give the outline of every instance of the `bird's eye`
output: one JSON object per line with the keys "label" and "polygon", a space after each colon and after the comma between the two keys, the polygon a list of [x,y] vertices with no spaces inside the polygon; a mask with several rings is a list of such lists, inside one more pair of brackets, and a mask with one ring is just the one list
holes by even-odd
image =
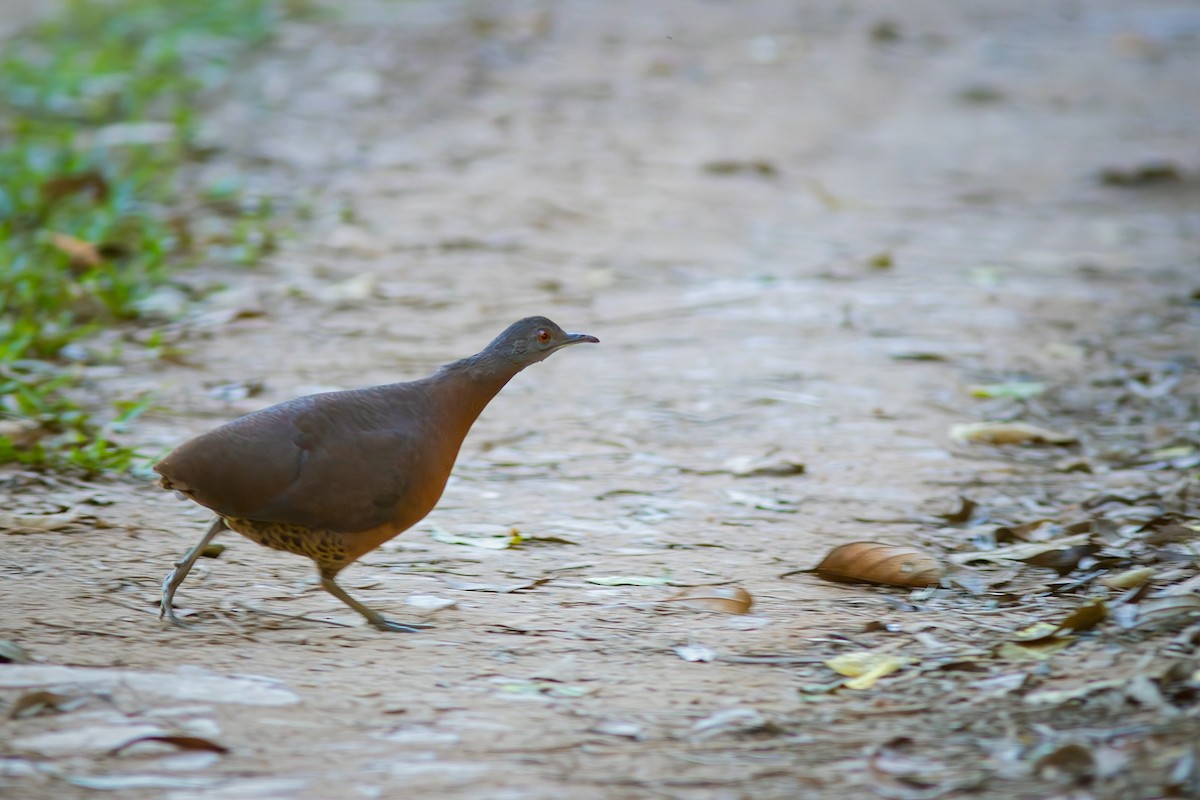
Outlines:
{"label": "bird's eye", "polygon": [[536,336],[538,341],[543,344],[548,343],[551,339],[551,335],[549,331],[545,329],[538,329]]}

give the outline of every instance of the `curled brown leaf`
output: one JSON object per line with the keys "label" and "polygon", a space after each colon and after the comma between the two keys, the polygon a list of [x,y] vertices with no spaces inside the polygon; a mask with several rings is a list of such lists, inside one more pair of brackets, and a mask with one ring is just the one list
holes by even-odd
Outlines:
{"label": "curled brown leaf", "polygon": [[874,542],[854,542],[834,548],[813,570],[818,575],[829,580],[848,582],[863,582],[906,587],[925,587],[938,585],[943,575],[943,565],[931,556],[913,548]]}

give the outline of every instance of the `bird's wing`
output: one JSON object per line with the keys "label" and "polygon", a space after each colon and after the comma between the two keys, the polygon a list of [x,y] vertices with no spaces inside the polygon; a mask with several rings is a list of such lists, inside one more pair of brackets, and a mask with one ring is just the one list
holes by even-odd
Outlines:
{"label": "bird's wing", "polygon": [[404,396],[387,398],[365,391],[352,399],[341,393],[300,398],[239,419],[185,443],[155,468],[164,475],[164,485],[181,491],[221,515],[344,532],[365,531],[392,520],[398,505],[419,475],[422,450],[421,422],[428,416]]}

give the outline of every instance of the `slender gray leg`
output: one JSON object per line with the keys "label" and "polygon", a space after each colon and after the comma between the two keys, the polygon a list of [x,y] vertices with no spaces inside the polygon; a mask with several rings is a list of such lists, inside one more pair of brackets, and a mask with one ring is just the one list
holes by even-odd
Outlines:
{"label": "slender gray leg", "polygon": [[212,523],[199,543],[189,550],[180,561],[176,562],[173,569],[166,577],[162,586],[162,596],[160,608],[160,618],[165,615],[171,622],[177,625],[182,624],[175,614],[173,608],[173,597],[178,587],[186,578],[195,562],[212,539],[222,531],[227,529],[222,518],[218,516]]}
{"label": "slender gray leg", "polygon": [[387,619],[378,613],[353,598],[337,585],[332,576],[321,574],[321,587],[365,617],[372,626],[380,630],[411,633],[432,627],[427,625],[398,623]]}

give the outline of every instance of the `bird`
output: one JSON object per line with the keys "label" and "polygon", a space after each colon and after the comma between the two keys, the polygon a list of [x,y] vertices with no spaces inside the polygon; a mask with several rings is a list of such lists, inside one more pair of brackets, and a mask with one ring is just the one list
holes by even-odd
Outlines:
{"label": "bird", "polygon": [[173,606],[174,594],[215,535],[230,529],[263,546],[306,556],[316,563],[321,587],[363,616],[372,627],[383,631],[412,632],[429,626],[393,622],[349,595],[334,580],[342,569],[423,519],[439,501],[465,437],[480,413],[515,375],[567,346],[600,341],[590,334],[568,333],[544,316],[531,316],[511,324],[478,354],[443,365],[431,375],[417,380],[302,396],[243,416],[184,442],[155,465],[159,486],[182,495],[217,514],[198,544],[177,561],[162,583],[160,616],[181,625]]}

